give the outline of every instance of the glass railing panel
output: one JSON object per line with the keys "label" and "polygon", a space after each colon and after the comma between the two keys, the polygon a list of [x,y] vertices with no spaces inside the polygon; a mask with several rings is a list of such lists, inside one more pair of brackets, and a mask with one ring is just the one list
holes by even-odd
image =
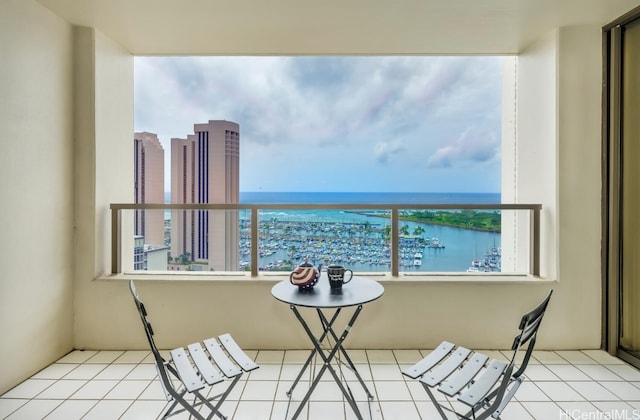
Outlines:
{"label": "glass railing panel", "polygon": [[170,257],[173,261],[169,266],[169,271],[193,271],[226,272],[239,271],[243,269],[242,263],[246,249],[241,233],[241,210],[214,210],[192,209],[171,210],[171,246]]}
{"label": "glass railing panel", "polygon": [[211,210],[192,208],[184,209],[129,209],[121,210],[121,228],[120,259],[122,272],[152,271],[181,272],[229,272],[250,270],[251,250],[250,236],[244,235],[244,231],[251,223],[251,210]]}
{"label": "glass railing panel", "polygon": [[128,227],[124,230],[131,233],[122,237],[123,245],[123,253],[122,257],[124,265],[132,271],[166,271],[168,266],[168,260],[170,244],[170,235],[169,212],[162,209],[136,209],[123,211],[123,225]]}
{"label": "glass railing panel", "polygon": [[153,272],[195,272],[248,273],[252,278],[260,272],[288,272],[306,260],[313,265],[340,264],[358,273],[389,273],[393,276],[427,273],[475,273],[540,274],[540,205],[501,204],[497,205],[389,205],[363,204],[341,205],[209,205],[113,204],[112,209],[112,273]]}
{"label": "glass railing panel", "polygon": [[501,212],[497,210],[453,209],[399,209],[399,271],[408,273],[415,272],[501,272]]}
{"label": "glass railing panel", "polygon": [[388,233],[390,229],[389,219],[383,215],[389,212],[374,210],[323,209],[267,209],[259,211],[259,271],[289,271],[306,260],[314,266],[332,264],[339,264],[358,272],[389,272],[391,254]]}
{"label": "glass railing panel", "polygon": [[239,262],[238,271],[250,272],[252,267],[251,261],[252,251],[252,238],[251,234],[252,222],[252,215],[250,210],[246,209],[238,210],[239,220],[240,237],[238,246]]}

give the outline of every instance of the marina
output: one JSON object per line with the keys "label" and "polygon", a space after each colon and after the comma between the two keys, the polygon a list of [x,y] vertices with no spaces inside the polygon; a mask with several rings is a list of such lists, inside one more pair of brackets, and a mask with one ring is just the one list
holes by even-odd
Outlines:
{"label": "marina", "polygon": [[[307,258],[313,265],[340,264],[359,272],[388,272],[391,265],[390,228],[388,220],[383,217],[345,211],[294,210],[286,211],[269,211],[261,213],[259,225],[259,271],[289,271]],[[500,271],[500,234],[422,223],[401,221],[400,226],[399,266],[401,271],[461,272],[470,271]],[[240,250],[241,270],[248,270],[251,250],[249,217],[240,217]],[[477,260],[474,256],[474,248],[487,249],[487,257]]]}
{"label": "marina", "polygon": [[[258,242],[258,270],[263,271],[289,271],[302,262],[305,257],[313,264],[341,264],[358,272],[388,272],[391,266],[390,223],[388,210],[355,210],[321,209],[298,210],[270,208],[259,211]],[[404,219],[411,216],[411,211],[406,211],[400,215],[399,232],[399,269],[404,272],[448,272],[501,271],[501,233]],[[241,194],[241,202],[257,204],[281,204],[312,203],[316,204],[347,203],[359,204],[370,203],[462,203],[490,204],[500,202],[500,195],[491,193],[289,193],[255,192]],[[251,211],[239,210],[240,233],[239,242],[239,270],[250,270],[251,240],[250,231]],[[165,211],[165,232],[168,247],[171,211]]]}

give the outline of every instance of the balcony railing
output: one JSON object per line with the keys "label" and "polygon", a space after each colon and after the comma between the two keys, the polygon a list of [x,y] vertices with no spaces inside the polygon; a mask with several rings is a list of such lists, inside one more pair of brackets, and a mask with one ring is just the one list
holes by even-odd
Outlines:
{"label": "balcony railing", "polygon": [[[513,263],[506,272],[540,276],[540,204],[415,204],[410,204],[111,204],[112,220],[112,273],[117,274],[128,270],[123,270],[123,240],[135,235],[123,233],[123,226],[127,225],[127,230],[134,225],[122,212],[129,210],[134,212],[159,211],[170,212],[171,215],[191,214],[191,217],[181,219],[181,224],[188,228],[186,222],[187,218],[191,229],[203,220],[197,221],[194,214],[221,212],[228,214],[244,214],[248,216],[244,219],[237,217],[230,219],[235,225],[243,224],[248,231],[246,253],[250,254],[247,269],[252,277],[258,277],[260,270],[261,241],[268,241],[269,232],[260,231],[261,212],[280,211],[300,211],[304,210],[325,211],[336,210],[366,216],[374,216],[388,224],[385,228],[388,247],[387,273],[394,277],[398,277],[404,264],[401,240],[412,236],[402,224],[406,224],[408,220],[429,226],[431,222],[412,218],[417,213],[433,212],[442,214],[468,212],[485,213],[492,212],[500,215],[499,233],[502,244],[508,243],[510,260],[519,260],[517,264]],[[478,229],[472,225],[464,226],[454,224],[448,226],[457,229]],[[236,226],[236,238],[239,238],[240,226]],[[144,222],[144,218],[136,218],[136,224]],[[133,266],[140,267],[140,261],[134,261]],[[429,243],[427,238],[427,247],[440,247]],[[171,223],[176,222],[171,216]],[[208,231],[205,235],[208,242]]]}

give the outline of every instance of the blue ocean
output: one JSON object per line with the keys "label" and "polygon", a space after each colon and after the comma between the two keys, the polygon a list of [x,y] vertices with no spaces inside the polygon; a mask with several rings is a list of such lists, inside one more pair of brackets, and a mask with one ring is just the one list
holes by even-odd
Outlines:
{"label": "blue ocean", "polygon": [[467,204],[500,204],[500,193],[427,193],[419,192],[415,193],[399,192],[240,192],[240,202],[244,204],[291,204],[295,203],[306,204],[343,204],[348,203],[361,204],[365,203],[376,204],[415,204],[424,203],[429,204],[444,203]]}
{"label": "blue ocean", "polygon": [[[304,210],[268,209],[259,212],[260,221],[270,221],[268,241],[261,241],[259,265],[262,270],[278,270],[280,262],[289,260],[298,263],[305,257],[315,264],[324,262],[339,263],[358,272],[389,272],[390,250],[384,246],[380,236],[389,222],[387,218],[345,210]],[[420,243],[407,243],[400,246],[401,257],[400,266],[401,271],[426,272],[465,272],[490,255],[494,262],[497,254],[499,264],[500,234],[452,227],[404,221],[399,224],[411,233],[418,232],[424,240]],[[500,193],[391,193],[297,192],[241,192],[240,199],[242,204],[453,204],[500,204]],[[241,221],[247,222],[250,218],[248,211],[240,214]],[[304,242],[294,241],[293,237],[304,238]]]}

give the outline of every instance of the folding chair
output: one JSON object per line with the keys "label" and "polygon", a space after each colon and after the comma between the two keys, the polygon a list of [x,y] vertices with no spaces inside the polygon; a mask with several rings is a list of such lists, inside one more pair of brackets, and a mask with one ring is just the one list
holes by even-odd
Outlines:
{"label": "folding chair", "polygon": [[[154,333],[150,323],[147,318],[147,312],[137,293],[134,282],[131,280],[129,285],[145,331],[151,350],[153,354],[158,375],[168,401],[173,401],[161,418],[164,419],[180,413],[187,412],[197,419],[209,419],[216,415],[223,419],[227,419],[219,411],[221,406],[244,372],[248,372],[260,367],[250,359],[236,343],[230,334],[224,334],[217,337],[190,344],[186,348],[180,347],[170,351],[171,360],[165,360],[160,353],[153,338]],[[209,397],[207,392],[211,386],[223,382],[226,376],[231,382],[223,393]],[[205,404],[211,411],[207,417],[203,416],[199,411]],[[190,394],[193,398],[193,402],[187,401],[186,394]],[[176,410],[180,405],[184,408]],[[215,365],[210,362],[215,361]]]}
{"label": "folding chair", "polygon": [[[489,360],[488,356],[445,341],[419,362],[401,372],[412,379],[419,379],[437,410],[444,420],[448,419],[445,411],[455,413],[456,418],[481,420],[491,416],[497,419],[524,380],[524,373],[534,348],[538,329],[553,291],[552,289],[541,303],[522,317],[519,327],[520,332],[515,338],[511,349],[513,354],[509,363],[499,360]],[[457,412],[443,404],[456,396],[458,401],[469,407],[464,414]],[[432,391],[433,387],[447,396],[442,403],[436,399]],[[528,343],[526,351],[518,367],[516,360],[520,350]]]}

